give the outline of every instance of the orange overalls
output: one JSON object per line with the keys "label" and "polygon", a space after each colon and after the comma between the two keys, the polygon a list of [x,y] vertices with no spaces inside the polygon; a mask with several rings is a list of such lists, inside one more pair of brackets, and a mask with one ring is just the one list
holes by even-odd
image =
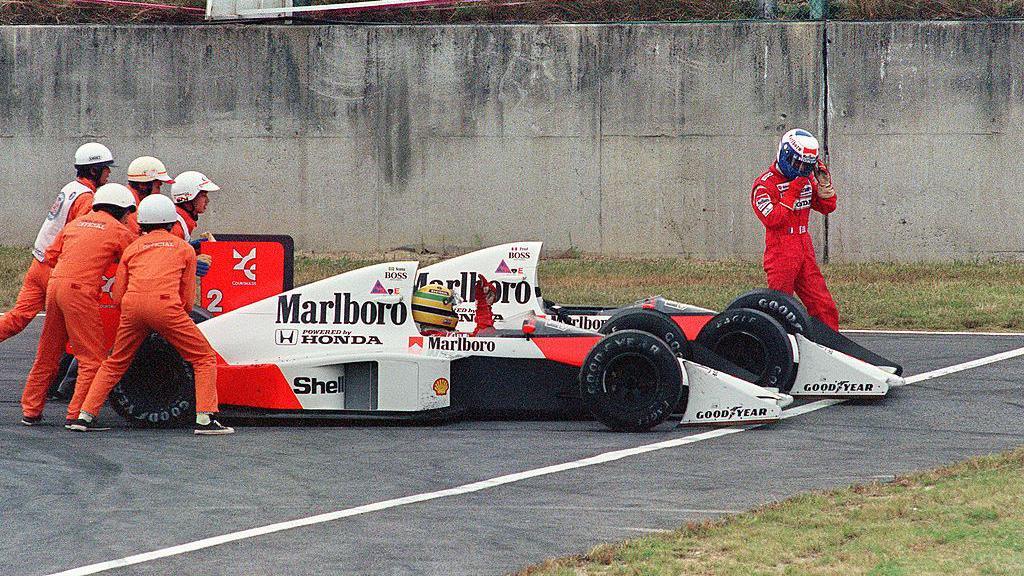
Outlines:
{"label": "orange overalls", "polygon": [[185,240],[187,242],[191,240],[191,236],[197,226],[197,222],[180,206],[176,206],[176,210],[178,214],[178,220],[174,224],[171,231],[174,235]]}
{"label": "orange overalls", "polygon": [[29,373],[22,399],[24,416],[36,417],[42,414],[48,388],[58,370],[60,359],[69,340],[74,348],[79,362],[79,372],[74,394],[68,406],[68,418],[76,418],[89,386],[107,353],[97,302],[101,288],[101,274],[112,262],[116,262],[133,239],[129,230],[109,213],[99,211],[90,213],[71,222],[63,228],[45,254],[46,262],[53,267],[46,293],[46,314],[35,361]]}
{"label": "orange overalls", "polygon": [[[133,212],[128,214],[123,224],[133,233],[136,238],[141,235],[141,230],[137,221],[137,212]],[[135,199],[136,204],[134,205],[138,206],[142,199],[137,191],[129,185],[128,187]]]}
{"label": "orange overalls", "polygon": [[216,385],[216,356],[211,346],[188,315],[195,298],[196,253],[188,243],[167,231],[158,229],[143,235],[129,246],[122,257],[115,284],[115,301],[120,300],[121,317],[111,355],[103,362],[81,409],[96,417],[112,389],[127,370],[138,348],[152,330],[166,339],[193,367],[196,392],[196,411],[200,413],[215,413],[218,409]]}
{"label": "orange overalls", "polygon": [[[5,340],[21,332],[45,306],[47,287],[52,269],[49,265],[34,257],[25,276],[14,307],[0,317],[0,342]],[[67,223],[91,211],[93,194],[84,192],[76,197],[67,215]],[[91,189],[96,190],[92,183],[84,179],[77,180]]]}

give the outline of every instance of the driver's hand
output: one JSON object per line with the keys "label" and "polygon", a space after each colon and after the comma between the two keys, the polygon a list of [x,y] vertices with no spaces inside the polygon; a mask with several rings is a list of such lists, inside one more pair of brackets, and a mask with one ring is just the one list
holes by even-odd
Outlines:
{"label": "driver's hand", "polygon": [[483,275],[478,275],[477,280],[476,291],[475,295],[478,302],[482,300],[493,305],[497,300],[497,291],[493,283],[489,282]]}
{"label": "driver's hand", "polygon": [[819,159],[814,170],[814,177],[818,185],[817,195],[822,198],[830,198],[836,194],[832,185],[832,179],[829,168],[824,161]]}

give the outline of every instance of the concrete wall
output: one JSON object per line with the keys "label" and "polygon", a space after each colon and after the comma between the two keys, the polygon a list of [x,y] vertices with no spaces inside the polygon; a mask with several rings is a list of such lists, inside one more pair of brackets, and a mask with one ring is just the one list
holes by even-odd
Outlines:
{"label": "concrete wall", "polygon": [[[9,233],[7,243],[30,243],[56,190],[70,178],[70,155],[88,138],[108,143],[123,167],[136,155],[153,154],[165,160],[171,172],[200,169],[224,187],[204,220],[212,230],[293,234],[300,248],[320,250],[380,250],[406,245],[470,247],[524,238],[544,240],[551,249],[577,248],[588,252],[758,258],[763,231],[748,205],[750,182],[769,164],[780,132],[797,125],[822,133],[825,68],[820,23],[737,23],[719,24],[503,26],[0,27],[0,141],[7,152],[0,168],[1,224]],[[839,259],[943,259],[1019,251],[1014,156],[1021,156],[1021,24],[844,24],[828,25],[829,138],[842,205],[830,224],[830,254]]]}

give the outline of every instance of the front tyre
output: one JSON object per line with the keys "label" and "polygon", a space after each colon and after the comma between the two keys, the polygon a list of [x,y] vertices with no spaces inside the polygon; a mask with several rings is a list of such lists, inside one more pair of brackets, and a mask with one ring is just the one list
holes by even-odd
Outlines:
{"label": "front tyre", "polygon": [[596,419],[615,431],[643,432],[665,421],[679,402],[684,388],[682,369],[671,347],[662,340],[648,333],[638,330],[627,329],[616,331],[600,340],[590,352],[582,365],[579,378],[582,401]]}
{"label": "front tyre", "polygon": [[777,320],[790,334],[807,334],[811,325],[811,319],[804,306],[793,295],[770,289],[755,289],[736,298],[727,306],[726,310],[743,309],[752,309],[761,311]]}
{"label": "front tyre", "polygon": [[783,392],[789,392],[796,378],[797,370],[792,341],[785,328],[775,319],[762,311],[751,309],[730,309],[715,315],[700,331],[695,342],[758,377],[753,383],[763,387],[776,388]]}

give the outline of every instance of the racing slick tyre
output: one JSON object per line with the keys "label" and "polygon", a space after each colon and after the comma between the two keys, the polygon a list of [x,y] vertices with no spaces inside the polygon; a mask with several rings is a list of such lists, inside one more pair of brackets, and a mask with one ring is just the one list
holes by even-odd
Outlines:
{"label": "racing slick tyre", "polygon": [[712,318],[699,333],[694,342],[705,347],[758,377],[753,383],[763,387],[777,388],[782,392],[787,392],[792,388],[797,372],[792,340],[783,325],[765,312],[752,309],[734,309],[722,312]]}
{"label": "racing slick tyre", "polygon": [[680,327],[667,316],[657,311],[638,308],[627,308],[616,313],[600,328],[599,332],[606,335],[622,330],[639,330],[654,335],[666,343],[676,356],[689,359],[693,357],[689,342]]}
{"label": "racing slick tyre", "polygon": [[[192,368],[169,343],[156,333],[151,333],[139,348],[128,370],[110,394],[109,403],[116,413],[135,426],[163,428],[187,426],[195,421],[195,395],[194,376]],[[190,315],[197,324],[210,318],[210,313],[203,308],[195,307]]]}
{"label": "racing slick tyre", "polygon": [[656,336],[640,330],[624,329],[613,332],[601,339],[588,354],[581,368],[579,378],[582,401],[596,419],[615,431],[642,432],[660,424],[670,416],[683,394],[683,376],[680,363],[669,345]]}
{"label": "racing slick tyre", "polygon": [[727,306],[726,310],[740,309],[744,308],[758,310],[767,314],[775,319],[786,328],[790,334],[806,334],[810,328],[811,324],[810,315],[796,297],[779,291],[768,289],[755,289],[736,298]]}

